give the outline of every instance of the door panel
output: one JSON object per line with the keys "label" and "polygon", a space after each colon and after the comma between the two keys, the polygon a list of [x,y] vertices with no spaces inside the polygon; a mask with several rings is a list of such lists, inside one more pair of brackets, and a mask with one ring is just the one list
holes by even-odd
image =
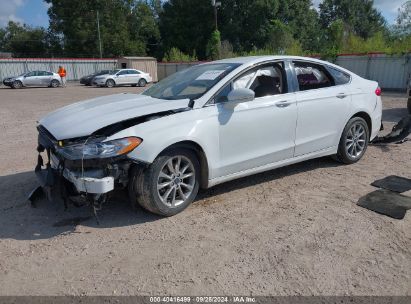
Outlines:
{"label": "door panel", "polygon": [[129,83],[133,84],[137,84],[140,78],[140,74],[136,71],[130,70],[129,73],[129,81],[130,81]]}
{"label": "door panel", "polygon": [[50,76],[50,73],[46,72],[39,72],[37,78],[38,76],[38,85],[43,86],[49,86],[51,81],[52,73]]}
{"label": "door panel", "polygon": [[297,113],[296,102],[294,92],[289,94],[277,95],[258,98],[253,101],[239,104],[232,110],[226,108],[223,103],[217,104],[219,126],[220,148],[220,164],[218,172],[218,176],[223,176],[268,164],[293,157],[295,142],[294,144]]}
{"label": "door panel", "polygon": [[[350,96],[346,90],[334,87],[332,88],[322,89],[297,93],[298,113],[298,118],[296,136],[296,145],[295,156],[306,154],[338,145],[342,129],[344,125],[348,111]],[[346,98],[336,98],[341,93],[346,93]]]}
{"label": "door panel", "polygon": [[37,72],[31,72],[26,75],[26,76],[23,80],[24,85],[27,86],[33,86],[38,85],[37,83],[38,81],[37,76]]}
{"label": "door panel", "polygon": [[118,73],[117,74],[115,80],[116,84],[126,84],[128,83],[128,79],[129,75],[128,76],[128,71],[122,71]]}

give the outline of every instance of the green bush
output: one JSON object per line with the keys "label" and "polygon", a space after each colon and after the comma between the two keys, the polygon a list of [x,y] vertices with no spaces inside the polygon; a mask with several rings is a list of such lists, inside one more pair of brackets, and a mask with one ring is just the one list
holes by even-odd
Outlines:
{"label": "green bush", "polygon": [[173,47],[166,53],[162,61],[165,62],[188,62],[199,61],[194,53],[193,56],[192,56],[185,54],[177,48]]}

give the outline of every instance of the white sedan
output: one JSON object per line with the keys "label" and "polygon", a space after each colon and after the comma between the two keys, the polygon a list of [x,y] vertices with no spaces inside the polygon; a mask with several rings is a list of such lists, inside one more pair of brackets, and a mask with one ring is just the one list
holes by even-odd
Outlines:
{"label": "white sedan", "polygon": [[170,216],[182,211],[194,200],[200,187],[207,188],[231,180],[314,158],[330,155],[340,162],[351,164],[360,160],[366,151],[368,143],[376,136],[381,126],[382,108],[380,95],[381,91],[376,82],[364,79],[353,73],[331,63],[305,57],[264,56],[228,59],[198,65],[172,75],[146,90],[143,94],[121,94],[102,97],[70,105],[48,115],[39,121],[39,152],[47,151],[51,160],[45,170],[40,159],[36,171],[44,187],[54,188],[57,178],[50,180],[50,174],[63,180],[67,190],[60,192],[67,198],[82,197],[95,206],[103,203],[108,193],[116,187],[127,187],[133,203],[159,215]]}
{"label": "white sedan", "polygon": [[109,71],[105,74],[99,75],[93,78],[93,85],[104,87],[103,86],[110,88],[116,86],[120,86],[129,85],[134,86],[145,87],[147,84],[152,82],[152,78],[149,73],[134,69],[119,69],[115,70]]}

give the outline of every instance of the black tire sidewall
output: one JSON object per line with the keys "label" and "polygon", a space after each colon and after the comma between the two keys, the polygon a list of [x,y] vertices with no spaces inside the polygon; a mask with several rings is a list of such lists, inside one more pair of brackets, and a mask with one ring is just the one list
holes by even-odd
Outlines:
{"label": "black tire sidewall", "polygon": [[[61,83],[57,80],[52,80],[50,84],[52,88],[57,88],[60,84]],[[58,84],[54,86],[53,84],[55,84],[56,83]]]}
{"label": "black tire sidewall", "polygon": [[146,80],[142,78],[142,79],[139,80],[138,85],[141,87],[145,87],[147,83],[147,81]]}
{"label": "black tire sidewall", "polygon": [[[115,86],[115,82],[113,80],[109,79],[106,81],[106,87],[110,88]],[[108,84],[111,83],[111,85]]]}
{"label": "black tire sidewall", "polygon": [[[341,137],[338,150],[338,154],[337,154],[339,161],[340,159],[343,163],[350,164],[358,162],[364,155],[367,149],[369,141],[370,135],[370,131],[368,126],[366,122],[363,118],[359,117],[354,117],[349,120],[344,129]],[[348,154],[345,148],[346,146],[347,134],[354,123],[361,123],[365,130],[366,134],[366,139],[365,146],[360,156],[354,159]]]}
{"label": "black tire sidewall", "polygon": [[12,88],[16,89],[20,89],[22,86],[22,85],[21,81],[17,80],[12,83]]}
{"label": "black tire sidewall", "polygon": [[[133,193],[132,195],[137,197],[137,200],[141,207],[147,210],[163,216],[171,216],[181,212],[191,204],[196,197],[199,190],[200,182],[200,164],[195,153],[188,149],[178,148],[174,148],[166,151],[159,155],[153,163],[145,170],[144,174],[139,175],[139,177],[130,179],[135,183],[139,183],[138,178],[143,178],[141,190],[144,193]],[[186,157],[192,162],[195,172],[195,183],[193,191],[184,203],[178,206],[173,208],[163,204],[159,197],[157,190],[157,184],[158,176],[165,163],[172,157],[178,156],[179,155]],[[139,187],[134,184],[132,189],[139,189]],[[140,200],[146,200],[143,202]]]}

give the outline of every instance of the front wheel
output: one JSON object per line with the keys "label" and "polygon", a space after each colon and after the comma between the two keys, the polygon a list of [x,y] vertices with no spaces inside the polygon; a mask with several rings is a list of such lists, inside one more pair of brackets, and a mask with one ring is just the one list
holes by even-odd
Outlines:
{"label": "front wheel", "polygon": [[110,79],[109,78],[106,82],[106,87],[111,88],[115,86],[115,84],[114,80]]}
{"label": "front wheel", "polygon": [[17,80],[15,80],[12,84],[12,88],[17,89],[23,88],[21,87],[23,86],[21,81]]}
{"label": "front wheel", "polygon": [[138,204],[143,208],[151,212],[164,216],[172,216],[182,211],[193,202],[198,192],[199,188],[200,165],[196,155],[190,150],[177,148],[162,153],[149,167],[144,170],[140,168],[134,168],[131,173],[129,185],[129,189],[130,199],[133,205]]}
{"label": "front wheel", "polygon": [[366,122],[363,118],[359,117],[354,117],[350,119],[345,127],[340,140],[338,150],[336,157],[337,160],[346,164],[352,164],[360,160],[363,156],[368,146],[369,138],[369,130],[368,126]]}

